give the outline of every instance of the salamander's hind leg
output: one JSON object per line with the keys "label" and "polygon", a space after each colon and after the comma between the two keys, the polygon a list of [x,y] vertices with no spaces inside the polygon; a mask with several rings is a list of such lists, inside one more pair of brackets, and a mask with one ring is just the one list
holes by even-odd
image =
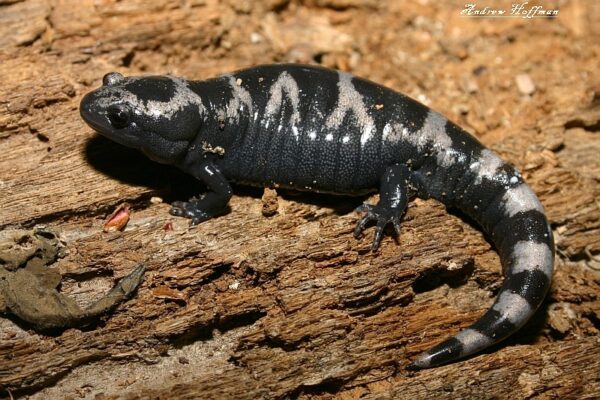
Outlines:
{"label": "salamander's hind leg", "polygon": [[380,199],[377,205],[364,204],[358,207],[356,211],[366,213],[358,222],[354,231],[354,237],[359,238],[368,223],[372,221],[376,222],[376,229],[372,245],[372,250],[377,251],[383,236],[385,228],[388,224],[392,224],[396,233],[400,234],[400,220],[405,211],[408,201],[408,193],[410,176],[410,172],[406,165],[397,164],[387,168],[381,180]]}
{"label": "salamander's hind leg", "polygon": [[232,189],[225,177],[216,165],[208,160],[206,160],[189,170],[195,177],[206,185],[209,190],[199,199],[191,199],[187,202],[177,201],[173,203],[170,212],[172,215],[184,217],[191,219],[192,226],[224,213],[227,209],[227,205],[232,195]]}

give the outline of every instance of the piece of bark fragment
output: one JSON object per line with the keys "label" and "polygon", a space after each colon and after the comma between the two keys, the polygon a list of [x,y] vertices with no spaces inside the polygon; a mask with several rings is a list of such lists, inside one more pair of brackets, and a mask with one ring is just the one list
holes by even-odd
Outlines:
{"label": "piece of bark fragment", "polygon": [[266,217],[270,217],[276,214],[279,206],[278,201],[277,193],[275,189],[265,188],[263,195],[261,199],[262,203],[262,215]]}
{"label": "piece of bark fragment", "polygon": [[130,205],[127,203],[123,203],[117,207],[117,208],[108,218],[103,228],[103,232],[110,232],[123,231],[130,219]]}
{"label": "piece of bark fragment", "polygon": [[105,313],[130,296],[143,280],[144,267],[140,266],[124,278],[103,297],[87,309],[81,309],[73,299],[61,293],[57,289],[62,278],[57,269],[48,266],[61,256],[65,246],[55,233],[42,226],[38,226],[31,230],[7,230],[0,232],[0,311],[13,314],[38,329],[58,328],[85,325],[101,314]]}
{"label": "piece of bark fragment", "polygon": [[517,86],[517,88],[521,94],[528,95],[532,95],[535,91],[535,86],[531,78],[528,74],[518,74],[515,79]]}

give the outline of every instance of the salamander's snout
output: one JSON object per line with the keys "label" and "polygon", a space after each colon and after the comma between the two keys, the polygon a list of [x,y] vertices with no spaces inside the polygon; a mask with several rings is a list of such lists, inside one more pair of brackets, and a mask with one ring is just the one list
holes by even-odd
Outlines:
{"label": "salamander's snout", "polygon": [[117,131],[127,128],[131,121],[131,107],[122,99],[123,91],[123,86],[127,84],[127,79],[121,74],[117,72],[110,72],[103,76],[101,87],[85,95],[82,99],[80,105],[80,114],[83,120],[94,129],[105,136],[109,136]]}
{"label": "salamander's snout", "polygon": [[85,95],[82,99],[80,103],[80,114],[83,119],[87,123],[91,125],[90,121],[91,122],[95,113],[94,102],[94,93],[92,92]]}
{"label": "salamander's snout", "polygon": [[111,93],[106,91],[103,87],[85,95],[82,99],[80,105],[80,115],[85,122],[98,133],[108,138],[126,146],[135,148],[139,148],[140,144],[140,139],[139,130],[133,118],[133,113],[129,104],[118,101],[114,101]]}
{"label": "salamander's snout", "polygon": [[96,92],[90,92],[83,97],[80,104],[80,114],[83,120],[92,128],[100,133],[104,133],[107,128],[106,123],[106,117],[104,112],[98,104],[98,97]]}
{"label": "salamander's snout", "polygon": [[83,116],[88,114],[91,110],[92,103],[91,98],[92,93],[87,93],[82,99],[80,103],[80,114]]}

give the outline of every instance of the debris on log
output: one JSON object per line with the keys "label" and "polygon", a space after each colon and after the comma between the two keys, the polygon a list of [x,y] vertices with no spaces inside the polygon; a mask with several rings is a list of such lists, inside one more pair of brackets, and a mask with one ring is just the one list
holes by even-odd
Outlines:
{"label": "debris on log", "polygon": [[[60,257],[43,247],[35,256],[51,258],[53,290],[83,310],[96,302],[138,265],[146,266],[145,279],[133,296],[87,326],[42,332],[17,317],[0,317],[0,397],[59,398],[368,398],[592,398],[600,394],[600,145],[599,9],[592,1],[560,1],[558,18],[463,18],[461,2],[379,2],[368,0],[269,0],[254,2],[203,0],[148,2],[137,0],[0,0],[0,230],[45,229],[56,233]],[[370,252],[372,229],[362,241],[351,237],[358,215],[352,211],[363,199],[291,193],[280,190],[272,194],[236,186],[230,213],[196,226],[168,214],[169,203],[201,193],[193,179],[94,134],[79,117],[78,102],[110,70],[128,75],[169,73],[197,80],[254,64],[289,61],[315,63],[352,72],[406,93],[449,117],[519,168],[546,208],[557,243],[556,271],[551,292],[537,315],[516,335],[485,353],[452,365],[410,374],[404,368],[414,356],[475,321],[490,306],[502,280],[499,258],[479,229],[433,200],[414,200],[404,218],[400,238],[385,237],[378,253]],[[122,230],[102,231],[107,218],[123,202],[134,211]]]}

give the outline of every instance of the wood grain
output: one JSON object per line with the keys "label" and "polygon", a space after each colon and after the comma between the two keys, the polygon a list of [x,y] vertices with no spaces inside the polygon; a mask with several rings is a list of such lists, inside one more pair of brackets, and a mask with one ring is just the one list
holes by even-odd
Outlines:
{"label": "wood grain", "polygon": [[[561,2],[561,13],[583,21],[576,26],[564,19],[478,22],[457,17],[463,3],[268,1],[251,3],[209,0],[153,2],[131,1],[24,0],[0,2],[0,227],[43,225],[60,233],[69,253],[54,265],[63,275],[62,290],[84,305],[92,302],[140,262],[148,267],[147,277],[136,296],[91,327],[41,334],[11,317],[0,319],[0,396],[21,395],[36,398],[503,398],[593,398],[600,393],[600,265],[599,150],[598,134],[600,79],[597,62],[598,8],[590,2]],[[403,370],[411,358],[476,320],[490,306],[502,280],[498,257],[477,228],[434,201],[414,200],[405,216],[399,241],[386,237],[378,254],[369,252],[370,234],[358,242],[351,237],[358,216],[351,211],[362,199],[278,193],[276,214],[264,217],[260,191],[236,187],[230,214],[192,228],[185,221],[168,215],[168,202],[198,193],[193,181],[176,170],[154,164],[137,153],[97,137],[78,117],[80,96],[98,85],[103,74],[115,69],[126,74],[168,73],[199,79],[253,64],[280,61],[316,62],[329,66],[349,70],[417,97],[458,122],[521,169],[545,207],[555,234],[558,257],[552,291],[537,316],[513,338],[481,355],[453,365],[411,374]],[[103,220],[124,200],[132,204],[132,219],[123,233],[102,233]],[[516,88],[515,75],[529,73],[537,90],[525,98]]]}

